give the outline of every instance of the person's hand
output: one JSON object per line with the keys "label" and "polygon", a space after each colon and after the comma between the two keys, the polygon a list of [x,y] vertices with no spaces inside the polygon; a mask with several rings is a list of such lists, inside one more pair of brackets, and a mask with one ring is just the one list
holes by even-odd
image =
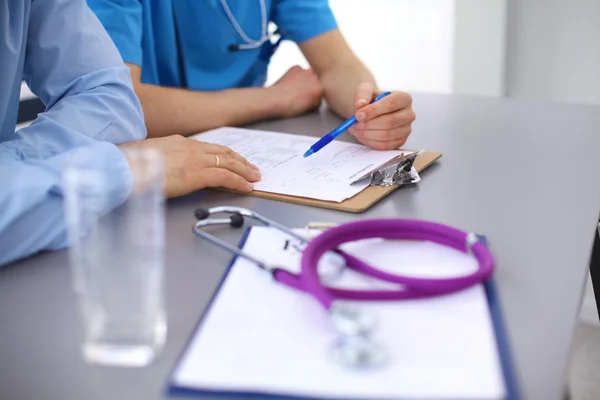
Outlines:
{"label": "person's hand", "polygon": [[276,98],[281,109],[279,114],[284,118],[297,116],[319,107],[323,97],[323,88],[315,72],[310,69],[305,70],[299,66],[295,66],[290,69],[272,86],[268,88]]}
{"label": "person's hand", "polygon": [[412,107],[412,98],[410,94],[403,92],[394,92],[373,104],[369,103],[382,92],[378,91],[369,83],[363,83],[358,87],[355,97],[355,115],[358,122],[350,128],[349,132],[363,144],[378,150],[388,150],[400,148],[407,140],[412,130],[411,125],[416,117]]}
{"label": "person's hand", "polygon": [[[208,187],[222,187],[243,192],[249,192],[253,190],[252,182],[260,181],[261,175],[257,167],[250,163],[234,151],[224,146],[206,143],[176,135],[160,138],[156,138],[128,143],[118,146],[125,149],[130,148],[150,148],[156,150],[162,155],[164,166],[164,195],[168,198],[181,196]],[[130,162],[135,181],[135,166]]]}

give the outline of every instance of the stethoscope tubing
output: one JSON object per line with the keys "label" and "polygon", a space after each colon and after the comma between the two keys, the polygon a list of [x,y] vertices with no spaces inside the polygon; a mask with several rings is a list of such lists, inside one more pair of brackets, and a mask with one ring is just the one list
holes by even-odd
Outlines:
{"label": "stethoscope tubing", "polygon": [[[195,225],[193,231],[199,236],[254,263],[259,267],[271,273],[275,281],[310,295],[314,297],[326,310],[330,310],[336,300],[376,301],[419,299],[440,296],[457,292],[484,281],[491,276],[494,266],[493,257],[485,245],[478,240],[477,236],[443,224],[413,219],[376,219],[356,221],[342,224],[324,231],[310,241],[288,228],[252,211],[242,208],[225,206],[212,208],[208,210],[197,210],[196,215],[199,220]],[[338,249],[344,243],[374,238],[406,240],[429,241],[467,253],[471,253],[478,262],[478,269],[470,274],[458,277],[442,278],[422,278],[392,274],[369,265],[358,257]],[[219,239],[202,230],[205,226],[227,224],[234,227],[242,227],[244,217],[251,218],[280,231],[306,245],[302,253],[300,274],[296,274],[266,263]],[[345,267],[359,273],[385,282],[399,285],[399,289],[360,290],[331,287],[323,283],[318,270],[319,262],[324,255],[331,252],[335,252],[344,259]],[[209,219],[210,215],[224,213],[233,214],[229,219]]]}
{"label": "stethoscope tubing", "polygon": [[[475,236],[451,227],[433,222],[405,219],[380,219],[378,220],[364,220],[347,223],[327,230],[310,241],[302,254],[300,279],[303,290],[314,296],[325,309],[329,310],[336,299],[361,300],[393,300],[425,298],[453,293],[465,289],[489,278],[494,270],[493,257],[485,245],[477,240],[472,240]],[[319,278],[317,266],[320,259],[326,252],[336,248],[344,243],[373,238],[419,240],[431,241],[464,252],[471,252],[479,264],[479,269],[468,275],[449,278],[421,278],[396,275],[374,268],[354,256],[338,251],[346,260],[348,267],[363,274],[388,282],[406,286],[400,290],[356,290],[332,288],[322,284]]]}

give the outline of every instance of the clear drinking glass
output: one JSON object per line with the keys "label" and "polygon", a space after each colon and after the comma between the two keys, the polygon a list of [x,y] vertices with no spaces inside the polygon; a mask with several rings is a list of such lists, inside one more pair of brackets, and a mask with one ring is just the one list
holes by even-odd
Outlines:
{"label": "clear drinking glass", "polygon": [[114,177],[108,174],[109,168],[90,167],[86,160],[74,160],[65,173],[66,202],[65,213],[71,245],[69,249],[74,288],[78,298],[84,326],[83,356],[87,362],[95,364],[125,366],[144,366],[151,363],[164,345],[167,330],[163,291],[164,253],[165,239],[164,235],[163,162],[158,153],[148,149],[126,149],[125,153],[135,174],[132,193],[124,202],[102,215],[94,211],[104,209],[90,199],[102,199]]}

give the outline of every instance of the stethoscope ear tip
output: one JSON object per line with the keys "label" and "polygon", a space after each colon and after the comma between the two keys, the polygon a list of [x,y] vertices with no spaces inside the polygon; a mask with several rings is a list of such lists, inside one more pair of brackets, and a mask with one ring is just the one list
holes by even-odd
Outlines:
{"label": "stethoscope ear tip", "polygon": [[[241,213],[234,210],[224,210],[218,207],[209,209],[200,208],[196,209],[194,213],[196,218],[200,222],[196,223],[196,227],[201,226],[205,226],[219,224],[228,224],[234,228],[241,228],[244,224],[244,217]],[[232,212],[233,214],[227,219],[214,219],[212,220],[208,218],[214,214],[220,212],[226,212],[224,213]]]}
{"label": "stethoscope ear tip", "polygon": [[244,224],[244,218],[242,215],[238,214],[234,214],[230,216],[230,226],[235,228],[239,228],[243,226]]}
{"label": "stethoscope ear tip", "polygon": [[208,218],[210,215],[209,210],[200,208],[195,210],[195,216],[199,221]]}

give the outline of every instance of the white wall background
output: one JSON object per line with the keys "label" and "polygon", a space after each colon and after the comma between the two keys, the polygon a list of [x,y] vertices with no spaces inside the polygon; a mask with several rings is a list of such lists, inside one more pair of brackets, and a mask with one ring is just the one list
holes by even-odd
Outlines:
{"label": "white wall background", "polygon": [[501,96],[505,95],[505,74],[507,14],[507,0],[454,0],[453,5],[454,30],[452,33],[454,37],[453,56],[451,64],[453,68],[453,92],[463,94]]}
{"label": "white wall background", "polygon": [[[342,32],[356,53],[374,73],[380,86],[414,92],[459,93],[499,96],[504,94],[506,0],[368,0],[329,0]],[[275,55],[270,68],[267,83],[272,84],[294,64],[309,66],[294,43],[284,42]]]}
{"label": "white wall background", "polygon": [[[452,89],[453,15],[454,9],[452,0],[329,0],[341,30],[352,48],[374,73],[380,86],[411,91],[450,93]],[[295,44],[284,41],[275,55],[269,71],[268,83],[273,83],[294,63],[307,68],[307,63]]]}
{"label": "white wall background", "polygon": [[600,104],[600,0],[509,0],[508,25],[507,70],[506,83],[508,96],[522,97],[574,103]]}

